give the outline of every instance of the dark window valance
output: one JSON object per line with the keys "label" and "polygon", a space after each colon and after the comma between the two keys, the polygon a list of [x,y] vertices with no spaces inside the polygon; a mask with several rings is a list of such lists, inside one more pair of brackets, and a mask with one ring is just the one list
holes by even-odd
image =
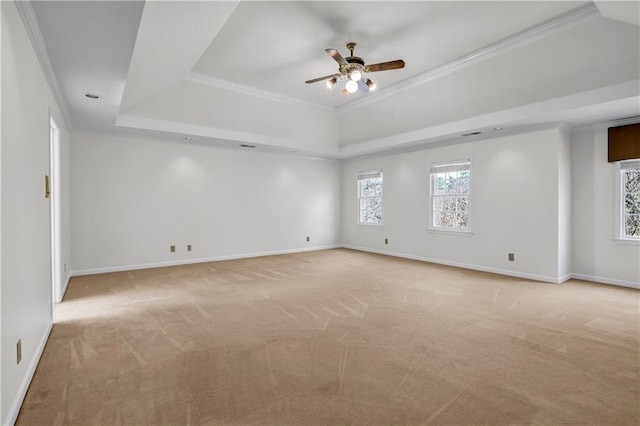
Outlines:
{"label": "dark window valance", "polygon": [[608,129],[608,162],[614,162],[640,158],[640,123],[634,124],[616,127],[612,127]]}

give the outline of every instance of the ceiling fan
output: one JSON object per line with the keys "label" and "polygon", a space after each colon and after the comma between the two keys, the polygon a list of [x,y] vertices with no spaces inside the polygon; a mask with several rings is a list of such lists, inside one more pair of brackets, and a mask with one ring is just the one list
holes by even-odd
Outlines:
{"label": "ceiling fan", "polygon": [[309,84],[321,81],[327,80],[326,85],[331,89],[340,78],[346,80],[345,88],[343,90],[343,94],[352,94],[359,90],[365,93],[376,89],[376,83],[363,75],[367,73],[383,71],[404,68],[405,63],[402,59],[369,65],[365,65],[364,60],[360,57],[354,56],[355,42],[349,42],[346,46],[350,52],[350,56],[344,58],[337,49],[324,49],[340,66],[337,73],[305,81]]}

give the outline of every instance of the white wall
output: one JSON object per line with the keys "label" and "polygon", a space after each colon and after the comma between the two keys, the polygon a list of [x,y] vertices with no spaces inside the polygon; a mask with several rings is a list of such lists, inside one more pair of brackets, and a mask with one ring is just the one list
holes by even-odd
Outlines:
{"label": "white wall", "polygon": [[572,208],[572,252],[573,272],[578,277],[591,280],[635,287],[640,287],[640,245],[622,244],[614,241],[616,214],[615,204],[616,200],[615,165],[607,162],[607,129],[603,125],[596,129],[584,129],[572,133],[571,144]]}
{"label": "white wall", "polygon": [[[64,124],[14,2],[1,2],[2,18],[2,42],[1,174],[1,225],[2,231],[1,252],[1,355],[1,396],[0,421],[4,424],[12,424],[18,411],[52,324],[52,289],[50,239],[50,205],[44,194],[44,176],[49,174],[49,137],[50,109],[60,126]],[[22,340],[22,362],[16,364],[16,342]],[[66,130],[62,129],[62,144],[66,144]],[[63,230],[63,240],[68,238],[68,228]],[[62,256],[68,262],[68,252]],[[64,220],[68,223],[68,209]]]}
{"label": "white wall", "polygon": [[[71,137],[72,237],[73,270],[75,274],[166,264],[333,246],[340,243],[340,167],[338,161],[306,158],[293,155],[272,154],[238,149],[224,149],[190,143],[89,133],[74,133]],[[186,252],[186,244],[192,244],[193,252]],[[176,253],[170,253],[169,247],[176,244]]]}
{"label": "white wall", "polygon": [[[565,143],[561,130],[551,129],[531,133],[476,142],[464,143],[412,152],[368,158],[347,160],[343,164],[343,241],[347,246],[432,261],[556,282],[560,280],[565,270],[559,267],[559,185],[558,168]],[[431,163],[462,159],[471,158],[472,176],[471,215],[473,236],[466,236],[428,232],[428,173]],[[384,177],[384,227],[357,225],[356,176],[358,172],[382,168]],[[510,252],[515,253],[515,262],[509,262],[506,255]],[[384,245],[384,238],[389,238],[389,245]]]}

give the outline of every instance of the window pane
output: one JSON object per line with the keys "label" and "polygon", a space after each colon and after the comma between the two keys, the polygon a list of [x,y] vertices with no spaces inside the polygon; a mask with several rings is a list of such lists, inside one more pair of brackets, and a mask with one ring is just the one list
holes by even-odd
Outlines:
{"label": "window pane", "polygon": [[462,229],[467,229],[468,227],[468,221],[469,219],[468,212],[458,212],[457,219],[456,227]]}
{"label": "window pane", "polygon": [[379,197],[382,196],[382,183],[381,179],[377,178],[372,183],[372,188],[374,195]]}
{"label": "window pane", "polygon": [[445,175],[443,174],[435,174],[432,179],[433,183],[433,195],[441,195],[445,194]]}
{"label": "window pane", "polygon": [[369,197],[373,195],[373,191],[372,189],[371,182],[368,180],[364,180],[362,183],[362,189],[361,196],[364,197]]}
{"label": "window pane", "polygon": [[450,228],[454,228],[456,223],[457,223],[456,217],[456,213],[454,212],[448,212],[444,214],[443,223],[444,223],[444,227]]}
{"label": "window pane", "polygon": [[451,212],[455,212],[456,210],[456,197],[445,197],[444,200],[444,204],[443,211],[446,213]]}
{"label": "window pane", "polygon": [[630,215],[626,216],[625,225],[625,236],[636,237],[640,237],[640,214]]}
{"label": "window pane", "polygon": [[381,200],[377,199],[367,199],[367,205],[365,211],[365,216],[364,221],[367,223],[381,223],[382,217],[382,205]]}
{"label": "window pane", "polygon": [[364,182],[362,181],[358,181],[358,198],[361,198],[363,196],[364,186]]}
{"label": "window pane", "polygon": [[640,169],[629,169],[624,172],[625,179],[624,181],[625,189],[624,187],[625,192],[629,193],[640,192]]}
{"label": "window pane", "polygon": [[460,212],[468,211],[468,197],[466,196],[458,196],[457,198],[456,196],[457,210]]}
{"label": "window pane", "polygon": [[448,172],[450,173],[446,173],[445,182],[445,190],[447,194],[457,194],[456,190],[457,172],[452,172],[454,173]]}
{"label": "window pane", "polygon": [[640,192],[635,194],[626,194],[625,199],[625,214],[640,214]]}
{"label": "window pane", "polygon": [[364,200],[366,204],[366,208],[369,210],[374,209],[378,209],[382,207],[382,203],[380,198],[370,198]]}
{"label": "window pane", "polygon": [[359,181],[359,197],[374,197],[382,195],[382,178],[371,178],[369,179],[363,179]]}
{"label": "window pane", "polygon": [[[470,180],[468,172],[462,172],[460,177],[458,178],[457,187],[457,193],[460,194],[468,194],[469,192],[469,188]],[[466,177],[461,175],[466,174]]]}
{"label": "window pane", "polygon": [[362,199],[362,197],[359,201],[359,208],[360,212],[362,212],[366,210],[367,203],[367,199]]}

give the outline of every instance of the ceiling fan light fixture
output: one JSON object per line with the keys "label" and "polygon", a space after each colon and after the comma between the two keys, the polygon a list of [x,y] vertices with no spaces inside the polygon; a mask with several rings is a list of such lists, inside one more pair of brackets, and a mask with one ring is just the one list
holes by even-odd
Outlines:
{"label": "ceiling fan light fixture", "polygon": [[345,88],[346,91],[352,94],[358,91],[358,84],[356,81],[352,80],[348,80],[346,83]]}
{"label": "ceiling fan light fixture", "polygon": [[375,82],[369,79],[366,79],[365,83],[369,90],[369,91],[373,91],[376,89],[377,85]]}
{"label": "ceiling fan light fixture", "polygon": [[360,80],[362,78],[362,74],[359,70],[355,69],[350,72],[349,77],[352,81],[356,82]]}
{"label": "ceiling fan light fixture", "polygon": [[338,69],[337,73],[327,75],[305,81],[306,84],[313,84],[321,81],[325,81],[327,87],[331,88],[336,84],[338,80],[346,80],[346,83],[342,90],[343,94],[354,94],[359,90],[363,93],[375,90],[377,85],[366,76],[370,73],[405,68],[405,61],[401,59],[367,65],[361,57],[354,56],[355,42],[350,42],[346,44],[350,54],[347,58],[342,56],[338,49],[329,48],[324,51],[338,63]]}

